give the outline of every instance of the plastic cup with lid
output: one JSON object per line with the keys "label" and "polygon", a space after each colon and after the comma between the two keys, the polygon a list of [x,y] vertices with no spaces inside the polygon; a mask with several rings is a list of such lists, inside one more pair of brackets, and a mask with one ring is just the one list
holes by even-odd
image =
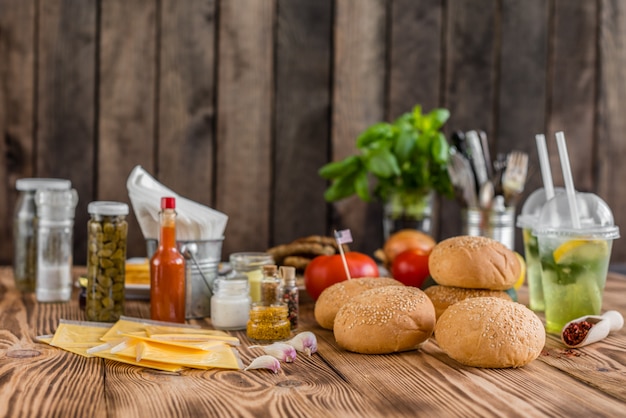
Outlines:
{"label": "plastic cup with lid", "polygon": [[[619,237],[619,228],[615,226],[612,212],[607,204],[597,195],[590,193],[576,193],[570,196],[562,192],[544,204],[533,232],[537,239],[542,272],[542,277],[545,305],[546,331],[550,333],[559,334],[565,324],[573,319],[586,315],[600,315],[613,240]],[[570,210],[573,202],[576,206],[576,211]],[[572,219],[572,213],[577,214],[577,219]]]}
{"label": "plastic cup with lid", "polygon": [[[537,226],[541,210],[548,199],[548,194],[545,188],[538,188],[528,196],[517,219],[516,226],[522,230],[523,243],[524,247],[524,256],[526,264],[526,277],[529,290],[529,307],[534,311],[541,312],[545,310],[543,286],[541,276],[541,264],[539,258],[539,253],[537,239],[532,232],[534,227]],[[565,192],[565,188],[555,188],[552,193],[560,194]]]}

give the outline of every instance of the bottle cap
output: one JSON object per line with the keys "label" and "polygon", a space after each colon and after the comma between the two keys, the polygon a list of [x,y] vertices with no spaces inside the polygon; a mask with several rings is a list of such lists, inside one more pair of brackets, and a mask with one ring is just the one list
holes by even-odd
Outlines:
{"label": "bottle cap", "polygon": [[175,197],[162,197],[161,200],[161,209],[175,209],[176,205],[175,204]]}

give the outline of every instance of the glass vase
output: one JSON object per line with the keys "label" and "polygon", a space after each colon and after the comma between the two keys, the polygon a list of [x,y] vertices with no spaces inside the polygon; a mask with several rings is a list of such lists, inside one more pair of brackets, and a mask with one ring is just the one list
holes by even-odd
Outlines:
{"label": "glass vase", "polygon": [[403,229],[415,229],[425,233],[431,235],[432,227],[431,221],[434,192],[417,193],[400,193],[392,194],[384,204],[383,211],[383,230],[385,242],[393,233]]}

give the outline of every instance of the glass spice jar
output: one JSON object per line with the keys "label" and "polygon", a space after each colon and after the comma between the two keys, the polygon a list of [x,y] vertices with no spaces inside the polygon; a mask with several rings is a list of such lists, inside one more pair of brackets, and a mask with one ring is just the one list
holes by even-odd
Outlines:
{"label": "glass spice jar", "polygon": [[214,328],[222,330],[245,330],[249,319],[249,311],[251,303],[247,276],[241,274],[230,277],[216,279],[213,285],[213,295],[211,298],[211,321]]}
{"label": "glass spice jar", "polygon": [[299,306],[299,291],[296,282],[295,268],[290,266],[281,266],[279,269],[279,276],[282,277],[283,282],[282,299],[288,308],[288,317],[293,331],[298,327]]}
{"label": "glass spice jar", "polygon": [[273,264],[274,262],[273,258],[270,254],[261,252],[237,252],[239,253],[234,253],[229,256],[229,262],[232,268],[235,273],[244,273],[248,278],[249,290],[252,303],[261,302],[261,282],[263,275],[261,266]]}
{"label": "glass spice jar", "polygon": [[24,178],[16,180],[15,187],[18,192],[13,219],[13,239],[14,247],[13,270],[16,287],[20,292],[34,292],[36,280],[36,261],[37,257],[36,242],[36,213],[35,194],[38,189],[67,190],[71,189],[71,181],[66,179],[44,178]]}
{"label": "glass spice jar", "polygon": [[269,343],[288,339],[291,334],[291,327],[288,318],[288,310],[287,305],[283,304],[269,305],[257,304],[253,304],[252,308],[249,313],[249,318],[246,329],[248,338],[260,343]]}
{"label": "glass spice jar", "polygon": [[86,289],[85,312],[87,321],[116,322],[124,312],[125,292],[125,267],[128,225],[125,218],[129,211],[128,205],[120,202],[99,201],[89,203],[88,210],[91,218],[88,222],[87,284]]}
{"label": "glass spice jar", "polygon": [[263,277],[261,283],[261,303],[264,305],[272,305],[282,303],[282,282],[277,273],[277,265],[265,265],[263,268]]}

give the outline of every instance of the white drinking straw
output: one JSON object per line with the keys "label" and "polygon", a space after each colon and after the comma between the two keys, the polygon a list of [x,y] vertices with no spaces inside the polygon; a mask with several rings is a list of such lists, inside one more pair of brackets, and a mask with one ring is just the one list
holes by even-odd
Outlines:
{"label": "white drinking straw", "polygon": [[561,163],[564,179],[571,217],[574,228],[579,229],[580,227],[580,220],[579,218],[575,192],[567,149],[563,132],[557,132],[556,137],[559,155]]}
{"label": "white drinking straw", "polygon": [[536,140],[539,157],[541,171],[544,187],[546,198],[546,200],[551,200],[554,196],[554,189],[550,166],[547,149],[546,141],[544,133],[536,135]]}

